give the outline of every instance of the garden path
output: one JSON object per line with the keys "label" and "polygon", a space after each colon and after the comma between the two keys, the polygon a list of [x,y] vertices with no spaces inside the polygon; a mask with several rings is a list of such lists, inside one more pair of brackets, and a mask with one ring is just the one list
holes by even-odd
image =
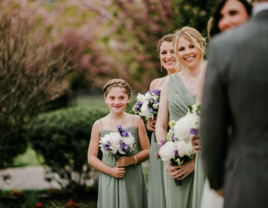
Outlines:
{"label": "garden path", "polygon": [[[11,190],[15,189],[20,190],[32,190],[49,189],[53,188],[54,189],[60,189],[60,188],[59,184],[54,181],[50,182],[45,181],[44,177],[45,173],[45,169],[41,166],[26,166],[28,167],[16,168],[10,168],[3,171],[0,171],[0,175],[5,174],[9,174],[12,178],[6,182],[6,183],[1,180],[0,181],[0,190]],[[89,186],[93,184],[94,180],[90,180],[86,182]],[[58,178],[56,175],[54,177]]]}
{"label": "garden path", "polygon": [[0,171],[0,174],[6,174],[8,173],[11,177],[11,179],[6,182],[6,183],[1,180],[0,181],[0,189],[3,190],[14,190],[12,189],[23,190],[29,189],[34,190],[45,189],[56,188],[60,188],[60,186],[55,182],[48,183],[48,182],[44,180],[45,169],[41,166],[31,167],[27,167],[17,168],[13,168],[7,169],[3,171]]}

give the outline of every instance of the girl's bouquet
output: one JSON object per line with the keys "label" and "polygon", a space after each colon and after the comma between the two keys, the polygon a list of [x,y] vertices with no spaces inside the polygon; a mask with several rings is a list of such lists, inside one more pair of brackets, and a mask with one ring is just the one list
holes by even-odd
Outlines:
{"label": "girl's bouquet", "polygon": [[[160,150],[156,154],[157,158],[161,158],[164,162],[171,161],[172,166],[177,166],[175,165],[181,166],[188,161],[192,160],[194,157],[194,153],[192,145],[191,140],[194,136],[198,136],[199,122],[200,116],[200,104],[198,103],[189,107],[189,111],[186,115],[176,122],[174,120],[169,123],[171,129],[169,131],[165,139],[161,141],[158,145]],[[176,187],[182,185],[182,181],[175,180]]]}
{"label": "girl's bouquet", "polygon": [[103,137],[100,138],[100,146],[99,144],[101,151],[105,154],[109,154],[109,153],[113,154],[116,159],[116,160],[121,156],[125,155],[128,152],[130,152],[134,150],[136,146],[136,141],[134,137],[130,133],[125,130],[119,125],[118,127],[117,125],[118,132],[113,132],[109,134],[107,134]]}
{"label": "girl's bouquet", "polygon": [[137,101],[134,106],[133,109],[134,113],[147,118],[146,119],[147,121],[149,118],[153,119],[158,116],[157,115],[159,107],[160,96],[160,92],[162,92],[158,89],[153,89],[153,90],[148,92],[144,95],[143,95],[139,93],[137,97]]}

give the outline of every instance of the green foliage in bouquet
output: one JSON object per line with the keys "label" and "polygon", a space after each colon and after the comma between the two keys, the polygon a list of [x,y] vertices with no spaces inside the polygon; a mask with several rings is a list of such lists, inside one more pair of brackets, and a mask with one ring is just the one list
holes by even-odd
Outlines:
{"label": "green foliage in bouquet", "polygon": [[[33,127],[29,139],[34,150],[44,158],[44,165],[49,167],[51,169],[45,174],[48,181],[54,180],[58,182],[65,191],[78,193],[79,190],[84,190],[86,186],[86,181],[89,177],[90,168],[87,162],[87,154],[91,133],[93,123],[98,119],[108,114],[107,110],[98,109],[85,106],[79,106],[39,115],[33,122]],[[60,180],[52,176],[54,172],[62,179]],[[68,182],[63,184],[63,180]]]}

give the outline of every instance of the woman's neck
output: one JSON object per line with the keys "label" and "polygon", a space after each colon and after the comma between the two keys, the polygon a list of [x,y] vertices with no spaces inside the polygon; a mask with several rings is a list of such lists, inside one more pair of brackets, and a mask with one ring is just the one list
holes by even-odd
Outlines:
{"label": "woman's neck", "polygon": [[190,68],[185,67],[181,73],[182,73],[184,77],[191,79],[196,79],[198,78],[201,71],[201,63],[198,65],[199,66],[193,69],[188,69]]}
{"label": "woman's neck", "polygon": [[175,73],[175,69],[170,69],[168,70],[167,71],[167,76],[171,75],[171,74]]}

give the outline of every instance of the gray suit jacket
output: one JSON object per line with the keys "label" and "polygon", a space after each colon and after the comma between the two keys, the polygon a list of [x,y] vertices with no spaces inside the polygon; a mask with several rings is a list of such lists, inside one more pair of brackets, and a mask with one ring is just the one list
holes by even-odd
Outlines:
{"label": "gray suit jacket", "polygon": [[[202,155],[205,167],[211,187],[216,190],[224,187],[225,203],[226,208],[268,208],[268,9],[252,17],[247,23],[214,38],[208,54],[208,63],[202,105],[201,128],[200,135],[202,146]],[[232,140],[228,139],[227,132],[228,125],[232,127]]]}

